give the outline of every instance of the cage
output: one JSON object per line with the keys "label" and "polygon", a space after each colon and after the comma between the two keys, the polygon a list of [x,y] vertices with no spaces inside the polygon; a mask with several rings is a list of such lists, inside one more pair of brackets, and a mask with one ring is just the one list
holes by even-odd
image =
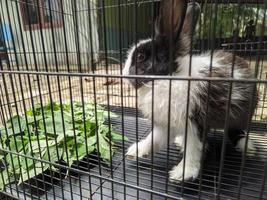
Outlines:
{"label": "cage", "polygon": [[[0,156],[1,160],[0,179],[1,198],[6,199],[267,199],[267,102],[266,98],[267,68],[266,54],[267,30],[266,14],[267,4],[265,0],[219,0],[188,1],[166,0],[1,0],[0,5],[0,123]],[[166,69],[172,70],[177,55],[172,54],[176,47],[173,43],[177,33],[181,34],[188,12],[191,16],[192,23],[186,28],[190,29],[188,74],[184,76],[175,75],[174,71],[166,71],[158,73],[139,74],[137,67],[131,75],[124,73],[126,59],[134,52],[128,50],[139,47],[145,37],[155,39],[161,28],[166,31],[168,24],[165,14],[174,21],[177,13],[181,14],[177,30],[172,29],[166,45],[170,58]],[[212,114],[216,121],[218,116],[223,116],[224,126],[220,128],[208,127],[208,114],[202,124],[201,146],[198,150],[200,167],[196,177],[186,177],[187,173],[195,169],[186,166],[186,158],[195,153],[187,150],[193,142],[188,134],[193,128],[189,126],[192,117],[189,113],[192,101],[190,86],[200,82],[209,84],[204,111],[209,114],[209,100],[213,97],[210,91],[214,86],[223,85],[220,89],[228,94],[224,105],[217,104],[218,112]],[[234,135],[235,142],[243,139],[244,153],[238,152],[227,136],[231,138],[229,124],[244,115],[238,113],[236,118],[231,118],[231,101],[236,101],[235,90],[251,96],[249,101],[244,101],[241,108],[248,106],[250,119],[242,122],[246,135]],[[214,62],[224,56],[223,52],[230,52],[228,63],[224,63],[232,71],[228,77],[197,77],[191,69],[193,55],[206,55],[197,59],[201,64],[203,57],[212,74]],[[157,127],[156,119],[161,117],[165,115],[165,134],[161,134],[159,140],[167,140],[166,147],[158,151],[154,145],[146,144],[151,154],[145,156],[127,156],[127,150],[130,145],[143,139],[151,132],[151,141],[155,142]],[[181,141],[183,149],[178,147],[179,137],[171,139],[171,130],[175,116],[173,106],[178,100],[173,98],[182,83],[187,85],[180,95],[186,100],[177,109],[185,108],[184,127],[177,126],[184,135]],[[237,62],[244,63],[251,68],[251,77],[235,76],[234,71]],[[140,107],[142,95],[139,91],[144,86],[150,89],[151,96],[143,96],[151,102],[144,108],[152,114],[144,113]],[[157,52],[161,47],[151,42],[151,67],[156,66],[159,58]],[[173,180],[169,173],[179,162],[183,163],[182,176],[177,180]],[[157,88],[157,81],[164,82],[164,94],[158,97]],[[142,53],[133,57],[133,64],[146,59]],[[138,155],[142,149],[135,145],[132,154]],[[164,101],[168,102],[161,113],[157,112],[161,108]],[[170,10],[166,11],[167,2],[171,2]],[[250,141],[253,141],[255,148],[250,148]],[[255,110],[251,108],[257,103]]]}

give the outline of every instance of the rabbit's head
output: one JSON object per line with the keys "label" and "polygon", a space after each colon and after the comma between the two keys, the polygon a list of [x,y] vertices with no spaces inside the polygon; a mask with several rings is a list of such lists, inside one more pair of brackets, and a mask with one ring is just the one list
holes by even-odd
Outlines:
{"label": "rabbit's head", "polygon": [[[191,44],[191,35],[193,34],[200,11],[200,6],[196,3],[191,3],[187,4],[185,0],[163,0],[160,7],[160,12],[155,23],[155,36],[152,38],[140,41],[129,50],[123,71],[123,75],[169,75],[176,71],[178,66],[177,62],[177,57],[185,55],[189,53]],[[132,84],[138,87],[142,86],[144,83],[149,81],[149,79],[129,79]]]}

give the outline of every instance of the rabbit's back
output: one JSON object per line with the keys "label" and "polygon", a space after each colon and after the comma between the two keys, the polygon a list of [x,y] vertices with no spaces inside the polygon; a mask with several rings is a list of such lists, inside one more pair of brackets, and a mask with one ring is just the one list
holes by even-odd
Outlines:
{"label": "rabbit's back", "polygon": [[[196,92],[200,102],[194,109],[192,112],[194,116],[192,116],[198,123],[203,125],[207,119],[207,125],[214,128],[223,128],[225,124],[226,114],[229,113],[229,128],[238,129],[245,129],[255,109],[257,102],[257,93],[254,83],[234,82],[232,84],[228,81],[214,81],[210,82],[203,82],[199,83]],[[231,78],[232,76],[237,79],[244,79],[253,78],[254,76],[247,62],[243,59],[233,54],[221,51],[216,51],[213,56],[213,60],[212,65],[201,67],[198,72],[202,77],[210,77]],[[208,110],[206,105],[208,102]],[[209,55],[206,56],[210,59]],[[227,109],[229,105],[229,110]]]}
{"label": "rabbit's back", "polygon": [[[231,87],[229,82],[225,81],[191,81],[189,86],[188,81],[182,80],[174,80],[170,82],[169,80],[155,80],[153,85],[154,89],[152,93],[152,82],[148,83],[139,89],[138,100],[139,107],[146,118],[153,119],[155,124],[168,125],[168,119],[170,119],[170,125],[174,128],[184,124],[187,113],[191,120],[193,120],[201,127],[207,122],[208,127],[219,128],[224,127],[229,99],[230,88],[231,90],[231,97],[229,115],[229,128],[244,129],[247,122],[251,117],[256,106],[257,99],[257,94],[255,91],[255,84],[251,83],[246,83],[234,82]],[[179,77],[188,76],[189,70],[189,65],[191,62],[191,76],[196,78],[203,77],[211,77],[230,78],[232,71],[233,54],[219,51],[214,53],[212,63],[210,53],[192,56],[190,61],[190,56],[186,56],[182,58],[178,58],[176,62],[178,66],[177,72],[173,75]],[[246,61],[239,57],[235,56],[234,69],[233,74],[235,78],[242,79],[253,78],[253,74]],[[189,108],[187,112],[187,103],[189,103]],[[189,98],[187,97],[189,88]],[[171,92],[168,90],[171,86]],[[249,108],[252,99],[251,108]],[[152,113],[152,105],[154,106]]]}

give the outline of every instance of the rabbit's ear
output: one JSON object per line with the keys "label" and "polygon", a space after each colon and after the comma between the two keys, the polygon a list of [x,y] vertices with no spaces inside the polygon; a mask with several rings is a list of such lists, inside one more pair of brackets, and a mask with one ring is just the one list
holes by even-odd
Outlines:
{"label": "rabbit's ear", "polygon": [[178,37],[182,29],[183,25],[184,17],[185,19],[186,9],[187,5],[186,0],[162,0],[160,7],[160,12],[158,17],[156,21],[156,35],[160,35],[168,38],[172,38],[174,42]]}
{"label": "rabbit's ear", "polygon": [[197,22],[200,14],[201,9],[199,4],[195,2],[192,2],[188,4],[185,19],[183,25],[182,33],[180,34],[184,35],[188,35],[189,36],[193,34],[196,27]]}

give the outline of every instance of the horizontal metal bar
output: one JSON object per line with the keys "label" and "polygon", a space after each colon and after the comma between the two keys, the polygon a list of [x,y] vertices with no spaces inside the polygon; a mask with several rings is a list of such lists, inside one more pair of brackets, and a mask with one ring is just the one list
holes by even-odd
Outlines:
{"label": "horizontal metal bar", "polygon": [[[10,193],[6,192],[2,190],[1,192],[0,190],[0,194],[2,194],[13,199],[13,200],[17,200],[19,199],[15,196],[14,196]],[[14,190],[16,190],[15,188]]]}
{"label": "horizontal metal bar", "polygon": [[23,154],[7,150],[0,148],[0,150],[19,156],[26,158],[32,159],[37,161],[51,165],[69,170],[76,172],[80,174],[88,175],[94,177],[107,181],[111,182],[128,187],[146,192],[152,193],[163,197],[167,197],[173,199],[181,199],[183,198],[178,198],[174,196],[167,194],[166,194],[149,189],[138,186],[133,185],[125,182],[116,180],[111,178],[102,176],[100,175],[94,174],[90,172],[85,172],[78,169],[73,168],[55,163],[51,163],[51,162],[30,156]]}
{"label": "horizontal metal bar", "polygon": [[4,71],[0,71],[0,74],[21,74],[28,75],[26,74],[33,75],[49,75],[53,76],[82,77],[88,77],[109,78],[119,78],[138,79],[142,79],[163,80],[176,80],[199,81],[203,81],[220,82],[224,81],[228,82],[249,83],[267,83],[267,80],[253,79],[254,78],[249,79],[231,78],[209,77],[198,77],[186,76],[182,77],[178,76],[158,76],[152,75],[154,76],[144,75],[124,75],[104,74],[83,73],[62,72],[47,72],[27,71],[14,71],[2,70]]}

